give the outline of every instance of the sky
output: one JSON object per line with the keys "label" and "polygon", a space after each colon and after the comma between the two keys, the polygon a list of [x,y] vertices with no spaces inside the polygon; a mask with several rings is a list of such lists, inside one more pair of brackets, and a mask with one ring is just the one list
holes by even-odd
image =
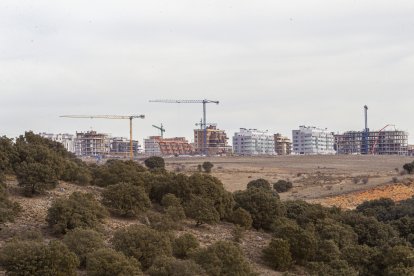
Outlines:
{"label": "sky", "polygon": [[233,0],[190,0],[112,1],[0,0],[0,135],[15,137],[27,131],[57,133],[72,133],[91,130],[129,137],[129,122],[124,120],[74,119],[60,118],[59,115],[121,115],[144,114],[147,118],[134,120],[134,138],[142,141],[145,137],[159,133],[152,125],[164,124],[166,137],[184,136],[191,140],[195,126],[202,116],[202,104],[166,104],[148,102],[154,99],[218,100],[220,104],[207,104],[207,120],[225,130],[230,137],[240,128],[253,128],[291,136],[291,131],[302,125],[323,127],[335,132],[364,129],[363,106],[369,105],[369,128],[377,130],[388,124],[411,133],[409,142],[414,145],[414,124],[412,118],[414,102],[414,2],[398,0],[288,0]]}

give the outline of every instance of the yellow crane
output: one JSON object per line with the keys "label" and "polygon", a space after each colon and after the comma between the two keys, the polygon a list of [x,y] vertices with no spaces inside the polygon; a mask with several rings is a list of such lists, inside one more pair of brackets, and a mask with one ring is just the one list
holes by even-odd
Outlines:
{"label": "yellow crane", "polygon": [[93,119],[128,119],[130,122],[130,159],[133,160],[133,140],[132,127],[132,123],[133,119],[137,118],[144,119],[146,115],[132,115],[128,116],[116,115],[63,115],[59,117],[72,118],[78,118],[82,119],[86,118]]}

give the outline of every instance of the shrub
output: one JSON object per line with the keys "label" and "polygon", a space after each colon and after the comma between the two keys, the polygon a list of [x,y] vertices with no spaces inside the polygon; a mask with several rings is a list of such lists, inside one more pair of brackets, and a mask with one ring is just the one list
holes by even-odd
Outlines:
{"label": "shrub", "polygon": [[244,209],[239,207],[233,213],[231,221],[235,224],[236,224],[246,229],[250,229],[252,225],[252,221],[253,223],[252,217],[249,212]]}
{"label": "shrub", "polygon": [[141,213],[145,212],[147,210],[151,207],[151,202],[143,187],[137,186],[127,183],[118,183],[120,184],[112,185],[108,186],[102,193],[102,202],[113,214],[124,217],[135,217]]}
{"label": "shrub", "polygon": [[75,183],[76,184],[84,186],[90,184],[92,181],[92,174],[86,164],[79,160],[76,160],[76,162],[66,161],[66,163],[64,171],[61,177],[62,180]]}
{"label": "shrub", "polygon": [[[148,224],[150,227],[156,230],[161,231],[166,231],[175,230],[179,229],[179,225],[178,222],[180,221],[175,220],[167,214],[163,214],[158,212],[150,211],[146,213],[146,217],[144,217],[144,223]],[[172,208],[174,207],[170,207],[168,208]]]}
{"label": "shrub", "polygon": [[63,241],[70,250],[77,255],[80,261],[80,266],[86,266],[86,255],[97,250],[104,247],[104,242],[103,238],[101,234],[93,230],[89,229],[84,229],[76,228],[65,235]]}
{"label": "shrub", "polygon": [[208,161],[204,162],[203,161],[202,167],[206,173],[211,173],[212,169],[214,166],[214,164]]}
{"label": "shrub", "polygon": [[275,270],[280,271],[284,271],[288,270],[292,263],[292,259],[290,251],[290,247],[289,243],[285,240],[281,239],[273,238],[270,243],[267,247],[263,249],[262,253],[262,257],[265,262],[271,267]]}
{"label": "shrub", "polygon": [[407,163],[403,165],[403,169],[409,174],[411,174],[414,170],[414,162],[410,163]]}
{"label": "shrub", "polygon": [[75,192],[70,195],[68,199],[61,198],[56,200],[48,210],[47,221],[55,234],[59,233],[64,234],[68,231],[78,227],[99,229],[102,221],[108,214],[104,207],[96,200],[92,194],[87,194],[79,192]]}
{"label": "shrub", "polygon": [[203,269],[192,260],[181,260],[170,257],[165,256],[161,256],[156,258],[153,264],[147,272],[151,276],[200,276],[207,275]]}
{"label": "shrub", "polygon": [[336,243],[332,240],[320,240],[318,243],[317,251],[315,256],[315,260],[323,262],[328,262],[339,259],[341,253]]}
{"label": "shrub", "polygon": [[126,161],[116,160],[108,160],[104,165],[98,166],[92,166],[91,169],[93,177],[93,184],[97,186],[104,187],[117,184],[122,182],[129,183],[139,186],[143,186],[147,189],[148,187],[145,186],[144,173],[146,170],[144,167],[135,162],[130,160]]}
{"label": "shrub", "polygon": [[343,260],[336,260],[329,263],[318,262],[310,263],[309,262],[308,267],[311,273],[311,275],[326,276],[359,276],[358,272],[345,261]]}
{"label": "shrub", "polygon": [[273,188],[279,193],[281,193],[289,191],[293,186],[292,182],[283,180],[280,180],[273,184]]}
{"label": "shrub", "polygon": [[198,248],[199,247],[199,243],[197,239],[191,234],[189,233],[185,233],[173,241],[172,246],[174,256],[178,257],[179,258],[187,258],[191,252]]}
{"label": "shrub", "polygon": [[363,184],[367,184],[369,181],[369,177],[367,176],[362,178],[362,182]]}
{"label": "shrub", "polygon": [[213,224],[218,223],[220,219],[220,215],[214,207],[213,201],[201,197],[195,196],[185,205],[185,210],[187,217],[194,219],[196,222],[196,226],[199,226],[205,223],[209,224]]}
{"label": "shrub", "polygon": [[280,199],[271,192],[264,189],[252,188],[244,191],[239,191],[234,193],[234,198],[238,206],[243,208],[248,211],[251,215],[253,220],[253,226],[257,229],[262,228],[268,230],[275,219],[279,216],[284,216],[284,209],[280,201]]}
{"label": "shrub", "polygon": [[245,228],[242,227],[236,224],[232,231],[232,235],[234,242],[240,243],[244,237],[245,235]]}
{"label": "shrub", "polygon": [[357,269],[360,275],[379,275],[383,272],[379,270],[375,262],[381,258],[378,258],[380,251],[376,248],[365,245],[352,245],[342,249],[341,258],[345,260],[356,269]]}
{"label": "shrub", "polygon": [[154,156],[147,158],[144,162],[146,167],[150,169],[165,169],[165,162],[163,158],[161,157],[155,156]]}
{"label": "shrub", "polygon": [[171,218],[174,221],[178,222],[184,219],[185,219],[185,211],[180,202],[180,201],[175,195],[171,194],[167,194],[163,196],[161,203],[164,207],[164,210],[167,216]]}
{"label": "shrub", "polygon": [[170,256],[172,253],[171,243],[169,238],[165,235],[157,231],[144,226],[133,225],[116,231],[112,240],[112,242],[116,250],[123,252],[125,255],[133,257],[137,259],[145,270],[149,268],[157,256],[163,255]]}
{"label": "shrub", "polygon": [[1,136],[3,137],[0,137],[0,171],[2,171],[6,173],[13,173],[13,162],[15,162],[17,158],[17,152],[15,147],[13,143],[13,139],[10,139],[5,136]]}
{"label": "shrub", "polygon": [[28,162],[23,162],[15,166],[16,175],[20,186],[23,187],[23,192],[25,196],[32,196],[54,188],[58,185],[58,176],[53,168],[45,164],[38,162],[34,162],[26,163]]}
{"label": "shrub", "polygon": [[121,276],[136,276],[143,275],[140,269],[140,264],[136,259],[127,257],[121,253],[108,248],[101,248],[87,255],[86,262],[86,270],[88,276],[110,276],[114,275]]}
{"label": "shrub", "polygon": [[0,183],[0,228],[1,230],[1,225],[5,223],[10,221],[14,221],[14,218],[21,212],[21,208],[19,204],[17,202],[13,202],[9,200],[8,195],[6,189],[4,185]]}
{"label": "shrub", "polygon": [[267,190],[271,190],[271,187],[269,181],[260,178],[260,179],[250,181],[247,185],[247,189],[254,188],[262,188]]}
{"label": "shrub", "polygon": [[220,241],[213,244],[206,248],[201,249],[195,253],[194,253],[193,257],[196,263],[197,263],[206,271],[208,275],[255,275],[252,269],[246,260],[241,249],[235,244],[231,242],[224,241]]}
{"label": "shrub", "polygon": [[70,252],[68,248],[65,245],[58,241],[52,241],[48,244],[35,241],[23,241],[15,240],[8,243],[2,248],[0,255],[0,264],[4,267],[7,272],[7,275],[32,275],[45,276],[43,275],[56,276],[77,275],[76,270],[79,263],[75,254]]}

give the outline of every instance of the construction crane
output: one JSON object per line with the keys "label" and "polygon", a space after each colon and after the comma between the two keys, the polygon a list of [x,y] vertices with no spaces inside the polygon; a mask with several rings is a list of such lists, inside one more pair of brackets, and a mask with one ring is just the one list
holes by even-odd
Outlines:
{"label": "construction crane", "polygon": [[217,101],[204,99],[202,100],[150,100],[150,102],[169,103],[190,103],[188,104],[202,103],[203,105],[203,116],[202,129],[204,129],[203,146],[203,153],[207,155],[207,131],[206,110],[206,106],[208,103],[212,103],[219,104],[219,101]]}
{"label": "construction crane", "polygon": [[161,138],[163,138],[163,135],[166,130],[165,129],[162,124],[160,126],[152,125],[153,127],[159,130],[161,134]]}
{"label": "construction crane", "polygon": [[396,130],[395,127],[395,125],[391,124],[387,124],[387,125],[380,130],[379,129],[378,136],[376,138],[374,143],[371,149],[371,154],[375,155],[376,146],[377,146],[379,139],[381,134],[387,127],[392,126],[394,127],[394,130]]}
{"label": "construction crane", "polygon": [[133,160],[133,144],[132,123],[133,119],[137,118],[144,119],[146,115],[132,115],[128,116],[116,115],[63,115],[59,117],[71,118],[82,119],[86,118],[93,119],[128,119],[130,122],[130,159]]}
{"label": "construction crane", "polygon": [[[200,126],[201,131],[203,128],[203,119],[200,119],[200,123],[197,123],[194,125],[199,126]],[[211,125],[215,126],[218,124],[214,123],[207,123],[205,124],[211,126]]]}

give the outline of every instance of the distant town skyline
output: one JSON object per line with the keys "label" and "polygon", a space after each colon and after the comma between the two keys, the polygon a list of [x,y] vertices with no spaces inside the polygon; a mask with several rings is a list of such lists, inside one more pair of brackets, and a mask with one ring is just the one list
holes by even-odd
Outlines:
{"label": "distant town skyline", "polygon": [[414,145],[414,126],[412,116],[414,77],[414,5],[409,1],[345,1],[301,0],[284,2],[270,1],[192,1],[188,0],[166,1],[64,1],[38,0],[36,4],[21,0],[5,0],[0,3],[0,135],[15,137],[27,131],[57,133],[73,133],[92,129],[117,136],[129,137],[129,124],[124,120],[70,119],[58,117],[65,114],[84,115],[118,115],[145,114],[147,118],[134,120],[134,138],[142,142],[144,138],[160,134],[152,125],[164,124],[166,137],[182,136],[193,141],[193,130],[202,117],[202,105],[149,103],[152,99],[207,99],[220,101],[219,105],[211,104],[207,105],[207,122],[217,123],[218,128],[226,130],[231,145],[231,136],[241,128],[267,130],[271,133],[280,133],[291,138],[291,131],[302,125],[322,127],[336,133],[364,128],[364,104],[369,106],[368,121],[370,130],[378,130],[388,124],[410,133],[409,143]]}

